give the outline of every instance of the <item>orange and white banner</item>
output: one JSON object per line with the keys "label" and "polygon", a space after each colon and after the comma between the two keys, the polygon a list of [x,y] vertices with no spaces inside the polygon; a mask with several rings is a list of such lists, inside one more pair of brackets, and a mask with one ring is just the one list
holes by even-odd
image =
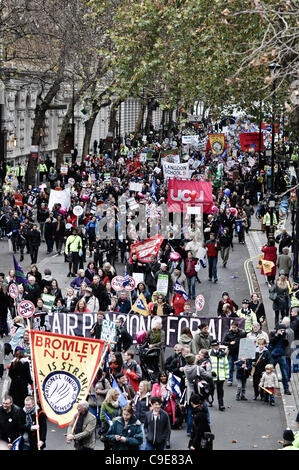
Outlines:
{"label": "orange and white banner", "polygon": [[105,342],[101,340],[96,340],[82,337],[70,336],[46,332],[30,330],[31,338],[32,355],[35,377],[42,408],[49,420],[59,425],[59,427],[65,427],[70,423],[77,412],[77,405],[80,401],[85,400],[91,384],[95,377],[102,354]]}

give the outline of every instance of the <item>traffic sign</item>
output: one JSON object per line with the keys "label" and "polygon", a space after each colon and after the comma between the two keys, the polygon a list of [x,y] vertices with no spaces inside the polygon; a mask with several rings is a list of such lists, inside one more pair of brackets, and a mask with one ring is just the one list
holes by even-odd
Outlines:
{"label": "traffic sign", "polygon": [[112,279],[111,283],[111,287],[116,291],[124,290],[122,289],[124,288],[123,285],[124,277],[122,276],[116,276]]}
{"label": "traffic sign", "polygon": [[28,300],[24,300],[20,302],[18,306],[18,312],[21,316],[25,318],[29,318],[34,314],[35,308],[34,304],[30,301]]}
{"label": "traffic sign", "polygon": [[196,309],[197,311],[201,311],[203,308],[205,304],[205,300],[203,295],[198,295],[196,298],[195,303]]}
{"label": "traffic sign", "polygon": [[11,298],[16,299],[18,296],[18,289],[17,285],[13,283],[9,287],[9,294]]}

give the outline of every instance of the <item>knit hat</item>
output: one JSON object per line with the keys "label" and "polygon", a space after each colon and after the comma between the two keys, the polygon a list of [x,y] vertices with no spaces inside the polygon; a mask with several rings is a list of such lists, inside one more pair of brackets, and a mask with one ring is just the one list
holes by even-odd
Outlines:
{"label": "knit hat", "polygon": [[283,329],[285,330],[286,329],[286,325],[284,323],[280,323],[278,326],[278,330]]}
{"label": "knit hat", "polygon": [[193,354],[187,354],[185,357],[186,364],[190,365],[194,364],[195,360],[195,355]]}
{"label": "knit hat", "polygon": [[288,428],[284,431],[283,436],[284,441],[291,442],[293,442],[294,438],[294,435],[292,430]]}

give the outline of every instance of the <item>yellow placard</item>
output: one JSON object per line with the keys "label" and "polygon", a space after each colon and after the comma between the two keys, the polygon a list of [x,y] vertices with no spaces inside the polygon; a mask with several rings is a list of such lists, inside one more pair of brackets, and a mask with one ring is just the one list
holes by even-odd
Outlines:
{"label": "yellow placard", "polygon": [[63,335],[53,333],[31,330],[31,348],[35,377],[40,399],[41,406],[48,419],[62,427],[67,426],[72,420],[77,411],[77,405],[80,401],[85,400],[91,384],[95,377],[105,343],[104,341],[80,337]]}

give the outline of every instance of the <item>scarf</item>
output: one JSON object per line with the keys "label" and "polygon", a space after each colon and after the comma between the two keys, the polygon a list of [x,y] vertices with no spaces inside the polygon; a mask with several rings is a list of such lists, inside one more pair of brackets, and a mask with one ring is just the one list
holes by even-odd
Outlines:
{"label": "scarf", "polygon": [[81,433],[83,429],[83,422],[85,417],[87,416],[88,410],[86,410],[86,412],[84,414],[80,413],[79,414],[75,430],[75,435]]}
{"label": "scarf", "polygon": [[160,342],[161,338],[161,331],[160,329],[158,330],[153,330],[153,337],[152,344],[155,344]]}
{"label": "scarf", "polygon": [[31,414],[35,412],[35,406],[34,406],[29,410],[27,410],[24,406],[23,411],[25,412],[26,418],[26,427],[28,426],[30,429],[33,424],[33,423],[32,419]]}

